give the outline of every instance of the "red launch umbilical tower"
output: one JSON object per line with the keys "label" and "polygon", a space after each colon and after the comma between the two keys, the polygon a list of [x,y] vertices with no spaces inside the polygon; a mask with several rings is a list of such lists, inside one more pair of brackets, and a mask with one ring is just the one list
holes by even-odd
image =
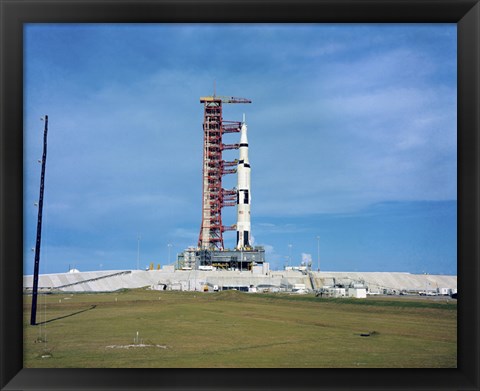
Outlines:
{"label": "red launch umbilical tower", "polygon": [[234,230],[236,226],[224,226],[222,222],[222,207],[236,206],[236,189],[222,189],[222,176],[236,172],[236,168],[228,168],[237,166],[238,161],[223,161],[222,156],[223,150],[238,149],[240,144],[223,144],[223,134],[240,132],[242,122],[230,121],[224,121],[222,115],[222,103],[251,103],[251,100],[242,98],[214,96],[200,97],[200,103],[204,103],[204,119],[203,124],[204,138],[203,161],[203,188],[202,211],[202,220],[198,243],[198,248],[211,251],[224,249],[223,232],[229,230]]}

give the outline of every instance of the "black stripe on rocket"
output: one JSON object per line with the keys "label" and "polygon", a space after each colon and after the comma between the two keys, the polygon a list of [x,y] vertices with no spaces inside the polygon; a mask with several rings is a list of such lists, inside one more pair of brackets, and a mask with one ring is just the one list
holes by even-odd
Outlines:
{"label": "black stripe on rocket", "polygon": [[[249,240],[248,242],[249,236],[249,231],[243,231],[243,242],[242,246],[244,246],[244,247],[249,245]],[[239,238],[240,234],[237,230],[237,238],[236,242],[238,243],[239,242]]]}
{"label": "black stripe on rocket", "polygon": [[[242,190],[238,190],[237,195],[237,205],[240,204],[249,204],[249,190],[243,189]],[[243,197],[240,196],[240,193],[244,194],[243,195]],[[240,202],[242,198],[243,198],[243,202]]]}
{"label": "black stripe on rocket", "polygon": [[243,245],[245,246],[249,245],[249,231],[244,231],[244,241]]}

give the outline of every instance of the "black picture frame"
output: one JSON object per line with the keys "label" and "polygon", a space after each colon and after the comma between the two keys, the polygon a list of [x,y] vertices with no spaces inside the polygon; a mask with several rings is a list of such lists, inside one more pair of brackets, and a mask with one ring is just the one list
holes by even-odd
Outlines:
{"label": "black picture frame", "polygon": [[[1,281],[0,386],[2,390],[107,389],[157,389],[161,390],[226,389],[270,390],[277,389],[359,390],[480,390],[479,367],[479,199],[480,57],[480,0],[331,0],[301,1],[181,0],[98,1],[76,0],[51,1],[45,0],[0,0],[1,32],[1,112],[0,153],[1,161],[0,184],[0,277]],[[244,23],[267,22],[406,23],[457,23],[458,33],[458,278],[459,285],[458,316],[458,369],[395,369],[391,370],[357,369],[292,369],[288,370],[204,369],[120,369],[23,369],[22,283],[23,265],[23,50],[23,24],[35,22],[81,23],[86,22],[165,22],[240,22]]]}

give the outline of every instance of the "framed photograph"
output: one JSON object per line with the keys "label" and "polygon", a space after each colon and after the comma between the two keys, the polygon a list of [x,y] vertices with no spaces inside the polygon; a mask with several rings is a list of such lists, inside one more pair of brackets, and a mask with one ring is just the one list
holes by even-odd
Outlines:
{"label": "framed photograph", "polygon": [[[479,209],[480,5],[477,0],[385,1],[261,1],[252,3],[235,1],[37,1],[33,3],[1,0],[1,132],[1,332],[0,389],[342,389],[478,389]],[[70,333],[72,344],[65,348],[59,336]],[[129,298],[120,289],[137,288]],[[88,322],[103,322],[101,328],[88,327]],[[35,274],[40,270],[40,295]]]}

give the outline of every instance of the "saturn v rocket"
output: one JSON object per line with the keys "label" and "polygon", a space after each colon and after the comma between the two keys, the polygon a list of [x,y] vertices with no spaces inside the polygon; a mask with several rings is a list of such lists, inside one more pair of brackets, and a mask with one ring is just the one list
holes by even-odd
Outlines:
{"label": "saturn v rocket", "polygon": [[248,150],[247,127],[244,114],[240,133],[239,156],[239,160],[237,170],[237,222],[236,226],[237,234],[237,240],[236,249],[241,250],[251,249],[251,233],[250,210],[251,197],[250,186],[250,172],[251,170],[248,158]]}

